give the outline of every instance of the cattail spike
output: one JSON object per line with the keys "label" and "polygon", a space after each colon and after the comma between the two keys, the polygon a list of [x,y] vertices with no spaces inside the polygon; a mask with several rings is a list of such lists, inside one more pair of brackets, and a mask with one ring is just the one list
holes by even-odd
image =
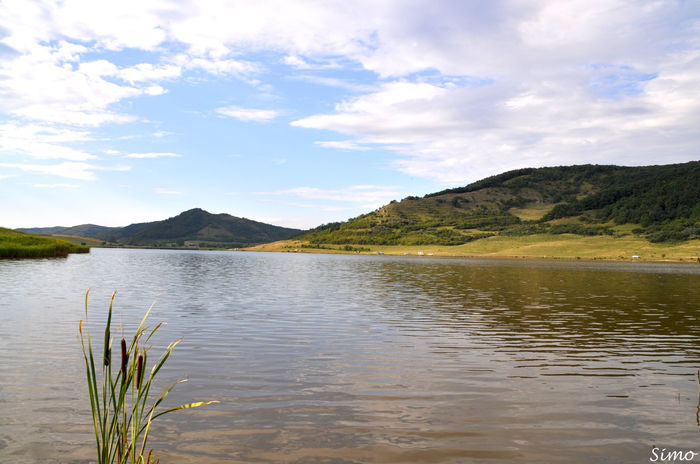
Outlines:
{"label": "cattail spike", "polygon": [[143,377],[143,355],[139,355],[137,361],[137,389],[140,389]]}
{"label": "cattail spike", "polygon": [[111,338],[109,328],[108,326],[106,329],[105,327],[104,348],[104,366],[109,366],[111,361]]}
{"label": "cattail spike", "polygon": [[121,367],[122,381],[126,380],[127,370],[128,360],[129,356],[127,352],[126,341],[122,336],[121,343]]}

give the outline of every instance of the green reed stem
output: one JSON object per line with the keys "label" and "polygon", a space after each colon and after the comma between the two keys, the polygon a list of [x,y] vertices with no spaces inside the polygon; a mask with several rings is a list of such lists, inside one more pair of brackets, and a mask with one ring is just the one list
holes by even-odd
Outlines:
{"label": "green reed stem", "polygon": [[112,344],[112,331],[111,327],[113,304],[116,292],[111,295],[104,335],[102,358],[102,375],[99,381],[88,323],[88,290],[85,297],[85,332],[83,332],[83,320],[80,321],[79,330],[81,345],[85,363],[86,374],[96,443],[98,464],[128,463],[137,464],[150,464],[152,457],[152,449],[145,455],[150,428],[154,419],[170,412],[219,402],[217,401],[195,402],[156,412],[157,409],[176,385],[184,381],[179,381],[166,385],[149,405],[149,394],[156,375],[170,356],[174,348],[182,339],[172,342],[151,369],[150,373],[146,374],[149,346],[144,346],[160,327],[162,322],[151,329],[144,324],[153,306],[149,307],[129,343],[123,337],[120,344],[121,358],[117,370],[113,373]]}

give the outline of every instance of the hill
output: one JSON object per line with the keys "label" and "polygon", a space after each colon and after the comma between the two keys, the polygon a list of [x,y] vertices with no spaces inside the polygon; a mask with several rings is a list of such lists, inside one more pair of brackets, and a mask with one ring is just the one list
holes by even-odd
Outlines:
{"label": "hill", "polygon": [[645,238],[652,242],[676,242],[700,238],[700,161],[681,164],[658,166],[632,167],[590,165],[523,169],[508,172],[484,179],[464,187],[445,190],[421,197],[408,197],[342,223],[325,224],[298,237],[312,246],[326,244],[393,245],[459,245],[491,236],[513,236],[574,234],[584,236],[607,235],[619,237],[632,234]]}
{"label": "hill", "polygon": [[89,248],[85,246],[76,245],[64,240],[57,239],[49,237],[40,237],[9,229],[4,228],[0,228],[0,258],[35,258],[58,257],[64,257],[71,253],[85,253],[89,252]]}
{"label": "hill", "polygon": [[52,227],[28,228],[17,229],[27,233],[37,234],[54,235],[60,235],[82,237],[100,238],[105,237],[122,229],[118,227],[107,227],[91,224],[84,224],[75,226],[67,227],[58,226]]}
{"label": "hill", "polygon": [[298,234],[302,230],[281,227],[224,214],[215,214],[196,208],[184,212],[176,216],[160,221],[133,224],[120,228],[103,227],[90,224],[71,227],[62,227],[27,229],[20,229],[27,232],[80,236],[98,239],[118,245],[160,247],[187,246],[211,248],[222,248],[243,247],[263,243],[286,239]]}

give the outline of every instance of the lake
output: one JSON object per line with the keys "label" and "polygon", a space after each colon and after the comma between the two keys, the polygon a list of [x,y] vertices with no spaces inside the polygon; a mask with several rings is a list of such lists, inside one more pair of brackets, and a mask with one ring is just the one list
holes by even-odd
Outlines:
{"label": "lake", "polygon": [[94,461],[94,440],[77,325],[84,316],[84,296],[89,287],[90,327],[99,335],[112,291],[117,290],[113,317],[131,331],[154,300],[151,322],[168,321],[152,348],[158,353],[170,342],[184,336],[159,378],[164,382],[189,377],[169,398],[171,404],[212,398],[222,403],[179,412],[157,419],[149,442],[163,463],[493,463],[510,462],[615,463],[650,462],[652,447],[700,451],[697,371],[700,367],[700,264],[683,264],[461,259],[407,257],[106,249],[93,249],[91,253],[60,259],[0,261],[0,463],[82,463]]}

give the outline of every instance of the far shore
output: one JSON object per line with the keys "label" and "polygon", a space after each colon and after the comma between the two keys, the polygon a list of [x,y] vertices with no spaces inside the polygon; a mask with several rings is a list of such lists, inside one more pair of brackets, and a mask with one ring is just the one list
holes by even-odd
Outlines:
{"label": "far shore", "polygon": [[555,259],[597,261],[638,262],[700,263],[700,240],[677,243],[652,243],[637,237],[625,237],[615,238],[607,236],[583,237],[571,234],[553,235],[542,234],[519,237],[491,237],[461,245],[453,246],[427,245],[410,246],[392,245],[388,246],[355,244],[351,245],[311,244],[307,241],[293,240],[279,241],[241,249],[243,251],[342,254],[351,254],[401,256],[436,257],[492,258],[501,259]]}
{"label": "far shore", "polygon": [[[676,243],[653,243],[635,235],[627,235],[622,237],[600,236],[583,236],[572,234],[551,235],[547,234],[522,236],[494,236],[455,246],[435,245],[412,245],[314,244],[301,240],[285,240],[244,248],[214,249],[233,251],[375,255],[418,257],[445,257],[511,259],[540,259],[627,262],[700,263],[700,239]],[[46,238],[63,239],[87,251],[89,247],[96,248],[129,248],[146,249],[154,247],[141,246],[115,246],[98,240],[71,236],[55,236]],[[184,247],[155,247],[159,249],[207,250],[210,248]]]}

